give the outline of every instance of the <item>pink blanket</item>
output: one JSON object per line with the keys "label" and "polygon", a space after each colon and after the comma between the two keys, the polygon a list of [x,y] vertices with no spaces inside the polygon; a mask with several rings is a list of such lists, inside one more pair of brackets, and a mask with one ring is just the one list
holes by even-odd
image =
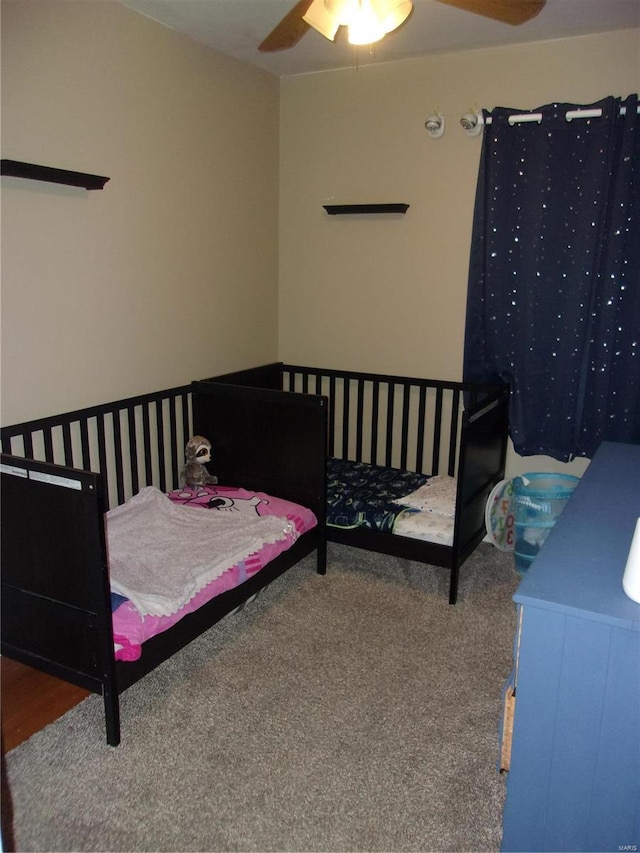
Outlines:
{"label": "pink blanket", "polygon": [[294,543],[298,536],[316,526],[317,521],[312,511],[300,505],[263,493],[251,492],[237,488],[216,485],[195,489],[178,490],[168,494],[169,498],[177,503],[200,507],[233,516],[239,513],[255,512],[258,516],[275,516],[289,519],[295,526],[295,532],[278,541],[264,546],[256,553],[229,569],[202,589],[177,612],[168,616],[141,616],[139,611],[130,601],[126,601],[112,613],[116,660],[135,660],[140,657],[142,642],[168,629],[187,613],[193,612],[217,595],[238,585],[257,572]]}

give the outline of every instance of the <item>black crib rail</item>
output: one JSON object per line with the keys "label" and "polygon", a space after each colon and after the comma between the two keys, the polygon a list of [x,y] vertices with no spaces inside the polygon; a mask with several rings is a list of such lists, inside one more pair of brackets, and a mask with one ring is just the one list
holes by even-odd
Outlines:
{"label": "black crib rail", "polygon": [[450,572],[449,602],[456,603],[460,566],[485,536],[485,507],[492,488],[504,478],[508,430],[509,386],[455,382],[292,365],[277,362],[211,378],[208,382],[230,384],[240,388],[282,390],[287,395],[320,395],[327,400],[328,422],[326,452],[330,457],[403,469],[428,475],[446,474],[456,479],[456,493],[453,544],[449,545],[359,527],[346,529],[328,526],[326,535],[330,541],[448,568]]}
{"label": "black crib rail", "polygon": [[[119,694],[308,555],[317,552],[318,571],[323,574],[327,565],[324,519],[326,420],[325,400],[304,399],[305,419],[298,419],[300,402],[281,392],[276,406],[262,407],[236,402],[236,395],[205,394],[205,400],[199,400],[195,383],[0,429],[2,456],[2,575],[1,654],[103,695],[108,744],[117,745],[120,739]],[[115,661],[104,513],[148,485],[166,492],[177,486],[186,443],[194,428],[194,410],[199,429],[207,436],[222,435],[229,482],[244,482],[246,455],[252,460],[251,477],[266,486],[279,482],[272,473],[282,474],[283,496],[312,508],[321,522],[243,583],[218,595],[165,631],[147,640],[138,661]],[[260,421],[264,442],[254,442],[257,410]],[[256,452],[246,453],[247,443],[259,444]]]}
{"label": "black crib rail", "polygon": [[0,444],[2,453],[102,474],[105,485],[107,509],[121,504],[145,486],[154,485],[162,491],[168,491],[176,487],[184,458],[184,447],[191,433],[192,418],[191,386],[187,385],[5,427],[0,430]]}
{"label": "black crib rail", "polygon": [[412,378],[401,376],[305,367],[282,364],[282,389],[307,393],[325,394],[329,400],[328,456],[406,469],[433,475],[446,471],[448,475],[455,477],[459,454],[461,419],[463,411],[469,411],[503,394],[505,390],[497,386]]}

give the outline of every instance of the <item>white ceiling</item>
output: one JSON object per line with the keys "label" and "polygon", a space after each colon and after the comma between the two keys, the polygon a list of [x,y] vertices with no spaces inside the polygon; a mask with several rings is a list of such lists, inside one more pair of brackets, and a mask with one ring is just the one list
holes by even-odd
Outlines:
{"label": "white ceiling", "polygon": [[295,4],[295,0],[121,0],[122,4],[223,53],[252,64],[279,77],[395,60],[445,51],[545,40],[640,26],[640,0],[549,0],[537,17],[520,26],[507,25],[430,0],[413,0],[414,10],[403,26],[373,47],[352,48],[341,31],[333,43],[311,28],[294,48],[274,53],[260,53],[256,47]]}

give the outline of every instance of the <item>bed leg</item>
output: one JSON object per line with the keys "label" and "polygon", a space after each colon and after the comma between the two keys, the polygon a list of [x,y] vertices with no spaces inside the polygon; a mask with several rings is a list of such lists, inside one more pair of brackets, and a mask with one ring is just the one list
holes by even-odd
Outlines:
{"label": "bed leg", "polygon": [[103,696],[104,702],[106,732],[108,745],[115,747],[119,745],[121,739],[120,726],[119,695],[115,691],[110,689],[107,685],[104,685],[104,692]]}
{"label": "bed leg", "polygon": [[327,568],[327,542],[325,538],[319,544],[317,550],[317,573],[321,575],[325,575]]}
{"label": "bed leg", "polygon": [[457,601],[458,586],[459,574],[459,565],[454,565],[451,569],[450,583],[449,598],[449,605],[455,605]]}

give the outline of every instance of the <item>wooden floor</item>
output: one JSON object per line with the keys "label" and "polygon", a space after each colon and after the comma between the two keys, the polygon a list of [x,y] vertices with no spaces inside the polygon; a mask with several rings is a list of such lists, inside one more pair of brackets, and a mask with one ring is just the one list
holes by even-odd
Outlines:
{"label": "wooden floor", "polygon": [[87,691],[23,665],[5,657],[0,657],[0,701],[3,753],[9,751],[58,718],[89,695]]}
{"label": "wooden floor", "polygon": [[15,851],[13,828],[13,814],[10,787],[5,765],[5,754],[27,739],[33,734],[57,719],[89,695],[86,691],[4,657],[0,657],[0,708],[2,735],[2,781],[0,794],[1,816],[1,849],[7,853]]}

